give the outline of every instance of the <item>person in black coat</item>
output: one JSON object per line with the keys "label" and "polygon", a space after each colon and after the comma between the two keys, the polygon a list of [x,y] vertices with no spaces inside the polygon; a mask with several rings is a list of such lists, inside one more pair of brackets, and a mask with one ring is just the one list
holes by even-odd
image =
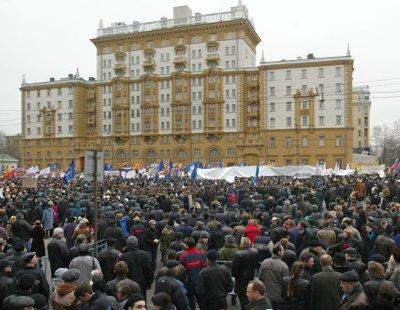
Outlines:
{"label": "person in black coat", "polygon": [[37,221],[34,222],[34,223],[31,236],[32,236],[32,245],[31,250],[36,253],[37,257],[41,257],[45,256],[45,246],[44,242],[45,232],[41,223],[38,219]]}
{"label": "person in black coat", "polygon": [[115,249],[116,239],[112,238],[108,238],[106,239],[107,245],[106,249],[103,250],[99,252],[98,256],[99,264],[100,264],[103,275],[103,279],[107,281],[109,281],[113,280],[115,276],[114,273],[114,267],[116,262],[118,261],[120,253],[119,251]]}
{"label": "person in black coat", "polygon": [[32,274],[35,278],[35,282],[37,282],[32,291],[32,293],[36,293],[44,295],[48,299],[50,295],[50,289],[49,284],[43,271],[43,270],[37,267],[38,261],[36,256],[34,252],[28,252],[23,255],[23,262],[25,263],[25,267],[17,272],[16,277],[18,283],[21,283],[21,277],[27,274]]}
{"label": "person in black coat", "polygon": [[208,262],[208,266],[201,270],[198,276],[197,283],[197,293],[201,302],[201,303],[205,310],[222,309],[227,309],[227,304],[226,297],[228,293],[232,291],[234,284],[230,273],[226,266],[216,264],[218,253],[214,249],[208,251],[207,256]]}
{"label": "person in black coat", "polygon": [[53,238],[49,243],[47,247],[52,276],[53,277],[56,270],[60,268],[68,268],[70,260],[69,253],[67,249],[66,243],[63,239],[63,229],[58,227],[54,229],[53,234]]}
{"label": "person in black coat", "polygon": [[151,287],[151,284],[153,280],[153,271],[151,265],[150,259],[146,252],[139,250],[138,239],[134,236],[130,236],[127,240],[127,252],[122,255],[120,259],[121,260],[126,262],[128,266],[129,271],[127,275],[129,280],[130,279],[138,283],[144,296],[146,297],[146,290]]}
{"label": "person in black coat", "polygon": [[310,283],[306,280],[300,277],[300,276],[304,269],[304,262],[297,261],[293,264],[290,277],[284,277],[282,287],[282,297],[285,302],[286,310],[303,310],[308,309],[309,299],[309,293]]}
{"label": "person in black coat", "polygon": [[172,302],[177,310],[186,310],[190,309],[186,289],[181,281],[177,280],[176,276],[178,265],[179,267],[179,262],[175,260],[167,260],[166,265],[168,269],[165,275],[161,277],[156,281],[155,290],[154,294],[159,294],[157,293],[163,292],[167,293],[171,298]]}
{"label": "person in black coat", "polygon": [[245,237],[241,239],[240,245],[240,249],[235,255],[232,262],[232,276],[235,277],[235,292],[238,296],[241,304],[243,310],[248,302],[246,294],[247,285],[249,281],[254,279],[255,270],[258,268],[258,254],[256,249],[250,248],[252,242],[247,238]]}

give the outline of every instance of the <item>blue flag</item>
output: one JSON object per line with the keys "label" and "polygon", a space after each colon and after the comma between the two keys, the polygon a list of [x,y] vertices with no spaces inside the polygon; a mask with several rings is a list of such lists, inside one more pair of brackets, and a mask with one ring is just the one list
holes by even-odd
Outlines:
{"label": "blue flag", "polygon": [[50,170],[57,170],[58,168],[58,163],[54,163],[50,165]]}
{"label": "blue flag", "polygon": [[198,162],[197,160],[194,164],[194,167],[191,175],[191,179],[194,179],[194,181],[197,177],[197,170],[198,166]]}
{"label": "blue flag", "polygon": [[163,171],[164,167],[164,165],[163,160],[161,160],[158,166],[157,172],[159,172]]}
{"label": "blue flag", "polygon": [[73,159],[65,172],[65,174],[63,178],[63,180],[66,184],[67,183],[74,178],[74,161]]}
{"label": "blue flag", "polygon": [[254,182],[252,183],[257,184],[259,177],[259,164],[257,164],[256,169],[254,181]]}
{"label": "blue flag", "polygon": [[170,160],[168,170],[166,176],[166,178],[167,180],[171,180],[171,175],[173,167],[173,163],[171,158]]}
{"label": "blue flag", "polygon": [[107,163],[105,164],[104,165],[104,171],[112,171],[112,165]]}

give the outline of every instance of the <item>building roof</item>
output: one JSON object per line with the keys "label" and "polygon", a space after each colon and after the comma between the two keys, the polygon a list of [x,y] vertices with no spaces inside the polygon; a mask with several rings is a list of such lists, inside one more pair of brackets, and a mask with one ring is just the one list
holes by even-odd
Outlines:
{"label": "building roof", "polygon": [[0,162],[18,162],[18,159],[15,158],[7,154],[0,154]]}
{"label": "building roof", "polygon": [[264,66],[287,65],[297,65],[299,64],[304,65],[318,63],[337,61],[341,61],[352,60],[351,56],[345,56],[325,57],[316,58],[311,53],[307,58],[298,57],[297,59],[293,59],[289,60],[283,59],[279,61],[270,61],[262,62],[260,63],[260,67]]}

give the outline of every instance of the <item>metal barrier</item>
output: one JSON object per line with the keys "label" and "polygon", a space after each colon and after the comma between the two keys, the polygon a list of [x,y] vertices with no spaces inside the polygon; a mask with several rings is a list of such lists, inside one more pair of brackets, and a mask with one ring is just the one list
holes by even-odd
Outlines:
{"label": "metal barrier", "polygon": [[[106,248],[107,244],[105,239],[100,239],[102,240],[98,240],[97,243],[96,247],[97,249],[97,253],[99,253]],[[89,251],[92,256],[93,256],[95,247],[95,244],[93,243],[89,245]]]}

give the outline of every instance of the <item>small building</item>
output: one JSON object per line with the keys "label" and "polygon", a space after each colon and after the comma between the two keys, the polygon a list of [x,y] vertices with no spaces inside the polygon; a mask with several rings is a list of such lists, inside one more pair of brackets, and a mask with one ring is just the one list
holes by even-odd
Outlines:
{"label": "small building", "polygon": [[2,171],[7,168],[10,167],[18,167],[18,159],[15,158],[7,154],[0,154],[0,171]]}

